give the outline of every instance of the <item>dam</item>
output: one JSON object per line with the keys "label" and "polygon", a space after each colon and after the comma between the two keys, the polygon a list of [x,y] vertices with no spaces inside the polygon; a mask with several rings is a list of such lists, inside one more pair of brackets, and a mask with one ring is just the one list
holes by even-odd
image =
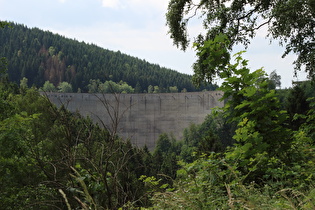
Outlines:
{"label": "dam", "polygon": [[141,147],[145,145],[152,151],[160,134],[165,133],[173,135],[178,140],[182,138],[184,129],[189,127],[192,124],[198,124],[202,123],[207,115],[211,113],[212,108],[219,107],[223,107],[224,102],[219,100],[223,94],[221,91],[207,91],[205,92],[166,93],[138,94],[101,94],[79,93],[45,93],[51,102],[59,107],[63,104],[69,111],[74,112],[78,111],[82,116],[88,116],[96,123],[108,129],[111,134],[117,134],[125,139],[129,139],[135,145]]}

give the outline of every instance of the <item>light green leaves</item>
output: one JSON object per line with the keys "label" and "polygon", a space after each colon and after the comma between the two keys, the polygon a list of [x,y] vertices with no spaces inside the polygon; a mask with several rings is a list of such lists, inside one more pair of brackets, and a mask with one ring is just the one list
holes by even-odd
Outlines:
{"label": "light green leaves", "polygon": [[215,77],[220,75],[220,73],[225,72],[226,68],[229,63],[230,59],[230,54],[228,48],[230,42],[227,36],[223,34],[218,34],[212,41],[212,39],[204,41],[202,44],[198,43],[194,43],[194,47],[196,48],[196,52],[198,59],[193,65],[194,71],[193,81],[196,85],[200,85],[204,81],[208,82],[212,82]]}

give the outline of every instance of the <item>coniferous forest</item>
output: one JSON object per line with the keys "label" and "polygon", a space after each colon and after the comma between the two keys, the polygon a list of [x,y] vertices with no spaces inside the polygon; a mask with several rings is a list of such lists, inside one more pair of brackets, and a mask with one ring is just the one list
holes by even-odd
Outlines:
{"label": "coniferous forest", "polygon": [[88,86],[92,81],[97,80],[103,83],[107,81],[113,81],[117,83],[123,81],[135,89],[139,93],[147,92],[149,86],[157,86],[160,92],[169,92],[170,87],[177,87],[178,91],[196,91],[205,89],[212,90],[217,86],[209,85],[196,88],[192,83],[191,76],[179,73],[173,70],[162,67],[156,64],[151,64],[144,60],[127,55],[120,52],[115,52],[101,48],[93,44],[88,44],[35,28],[30,29],[26,26],[19,24],[10,23],[10,26],[3,28],[0,32],[0,57],[6,57],[8,60],[8,72],[10,81],[18,83],[24,77],[28,79],[28,84],[38,87],[42,87],[47,80],[56,87],[63,82],[69,83],[72,87],[73,91],[89,92]]}
{"label": "coniferous forest", "polygon": [[[163,72],[163,77],[156,83],[142,79],[138,86],[146,86],[142,91],[156,91],[160,88],[166,90],[188,88],[186,83],[182,85],[162,81],[179,74],[122,54],[108,51],[35,29],[29,29],[20,25],[13,25],[20,30],[8,29],[8,23],[0,21],[0,31],[21,34],[13,39],[1,35],[1,50],[5,51],[0,62],[0,209],[231,209],[315,209],[315,114],[314,45],[315,4],[311,1],[231,1],[229,5],[219,1],[200,1],[198,5],[193,1],[171,0],[168,7],[167,22],[174,44],[184,49],[188,44],[186,24],[192,19],[188,10],[201,10],[207,31],[203,38],[200,34],[194,44],[197,56],[192,79],[195,84],[212,81],[214,77],[219,77],[224,82],[217,88],[223,92],[224,107],[214,109],[200,125],[193,124],[184,131],[182,140],[167,134],[159,135],[154,151],[149,151],[147,147],[139,148],[107,130],[100,124],[94,124],[90,119],[68,111],[62,106],[58,108],[39,92],[43,87],[52,90],[58,85],[59,91],[78,90],[93,92],[102,90],[107,92],[108,86],[117,87],[118,94],[130,91],[139,80],[128,79],[128,67],[144,71],[137,78],[148,73],[147,68]],[[311,80],[294,83],[290,89],[280,89],[280,77],[275,71],[269,75],[262,69],[249,69],[249,61],[243,58],[244,50],[231,56],[231,46],[240,43],[248,43],[258,29],[263,25],[268,25],[271,38],[281,39],[286,46],[285,54],[291,51],[297,52],[296,69],[304,67]],[[95,58],[108,60],[118,64],[125,73],[116,73],[117,65],[109,71],[110,80],[102,79],[103,71],[96,68],[100,63]],[[94,57],[93,49],[104,56]],[[80,52],[80,58],[76,57],[72,50]],[[123,58],[130,59],[128,66]],[[38,48],[27,48],[31,44]]]}

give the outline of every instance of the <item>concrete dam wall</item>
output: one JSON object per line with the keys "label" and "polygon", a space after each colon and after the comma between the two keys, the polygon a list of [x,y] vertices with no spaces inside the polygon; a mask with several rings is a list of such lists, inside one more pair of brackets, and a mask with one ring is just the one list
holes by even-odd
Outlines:
{"label": "concrete dam wall", "polygon": [[47,97],[55,104],[59,107],[63,104],[69,111],[73,112],[77,111],[84,116],[89,116],[95,122],[105,126],[110,132],[115,133],[124,138],[129,138],[132,143],[140,147],[147,145],[150,150],[154,149],[157,140],[160,134],[165,133],[172,134],[177,139],[181,139],[185,128],[189,127],[191,123],[198,124],[202,123],[207,115],[211,113],[211,109],[215,107],[222,107],[224,102],[219,101],[223,93],[219,91],[210,91],[206,92],[169,93],[153,94],[99,94],[77,93],[47,93]]}

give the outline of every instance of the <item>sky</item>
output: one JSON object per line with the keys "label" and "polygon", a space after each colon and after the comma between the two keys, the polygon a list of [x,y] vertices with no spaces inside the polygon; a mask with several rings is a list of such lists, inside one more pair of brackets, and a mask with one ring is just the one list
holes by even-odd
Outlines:
{"label": "sky", "polygon": [[[147,61],[165,67],[187,74],[193,75],[192,65],[196,60],[195,51],[190,47],[184,52],[174,46],[172,41],[168,34],[168,30],[165,17],[169,0],[0,0],[0,20],[12,21],[16,23],[23,24],[29,27],[35,27],[88,43],[92,43],[109,50],[118,51]],[[249,60],[249,67],[254,70],[263,67],[268,74],[275,69],[277,74],[281,75],[282,88],[291,87],[292,80],[297,81],[305,80],[305,73],[299,74],[297,78],[293,76],[294,68],[292,64],[297,56],[291,54],[285,58],[281,58],[285,48],[279,46],[277,42],[270,44],[270,40],[265,38],[265,33],[263,29],[252,42],[243,57]],[[201,30],[201,23],[195,20],[189,27],[189,32],[192,36]],[[234,50],[236,52],[245,49],[241,46],[237,46]]]}

